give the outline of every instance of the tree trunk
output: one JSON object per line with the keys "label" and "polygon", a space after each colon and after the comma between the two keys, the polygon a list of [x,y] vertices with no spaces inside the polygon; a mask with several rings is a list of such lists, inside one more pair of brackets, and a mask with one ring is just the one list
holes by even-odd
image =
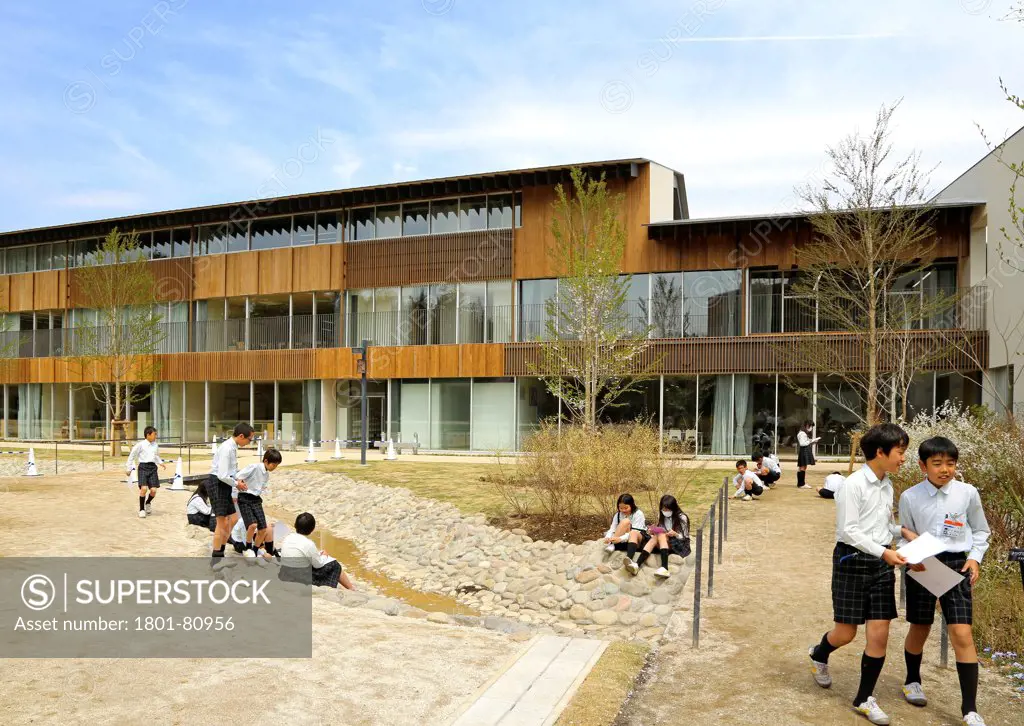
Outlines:
{"label": "tree trunk", "polygon": [[[111,456],[115,457],[119,457],[121,453],[120,448],[120,434],[123,433],[123,423],[112,424],[111,433]],[[121,387],[116,381],[114,384],[114,410],[111,417],[112,421],[120,421],[122,404],[121,399]]]}

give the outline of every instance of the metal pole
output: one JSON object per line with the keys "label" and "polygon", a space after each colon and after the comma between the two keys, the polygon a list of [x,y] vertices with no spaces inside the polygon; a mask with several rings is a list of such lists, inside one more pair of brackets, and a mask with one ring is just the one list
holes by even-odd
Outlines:
{"label": "metal pole", "polygon": [[55,446],[55,475],[59,474],[58,465],[58,445],[59,445],[57,441],[54,442]]}
{"label": "metal pole", "polygon": [[361,349],[361,465],[366,467],[367,438],[368,422],[367,379],[367,349],[368,341],[363,339]]}
{"label": "metal pole", "polygon": [[719,491],[719,506],[718,513],[719,517],[718,530],[718,564],[722,564],[723,551],[724,523],[725,500],[727,495],[724,484]]}
{"label": "metal pole", "polygon": [[713,597],[713,585],[715,561],[715,513],[717,503],[713,503],[709,512],[710,516],[709,556],[708,561],[708,598]]}
{"label": "metal pole", "polygon": [[696,557],[694,571],[694,582],[693,589],[694,593],[693,614],[692,637],[692,644],[695,649],[699,647],[700,613],[701,585],[700,580],[701,574],[703,539],[703,528],[697,531],[696,540]]}
{"label": "metal pole", "polygon": [[948,667],[948,650],[949,646],[948,631],[948,627],[944,613],[942,613],[941,620],[941,629],[942,627],[940,646],[940,665],[944,668]]}
{"label": "metal pole", "polygon": [[727,542],[728,536],[728,517],[729,501],[730,497],[728,483],[728,476],[723,477],[723,488],[725,492],[723,511],[724,513],[723,530],[724,538]]}

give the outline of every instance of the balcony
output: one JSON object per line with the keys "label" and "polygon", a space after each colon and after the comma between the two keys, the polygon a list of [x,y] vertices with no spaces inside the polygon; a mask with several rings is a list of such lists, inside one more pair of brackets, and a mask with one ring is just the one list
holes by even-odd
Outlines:
{"label": "balcony", "polygon": [[378,346],[413,345],[427,345],[511,342],[514,316],[514,305],[488,307],[476,306],[458,309],[453,306],[426,306],[400,311],[379,311],[349,315],[347,340],[350,346],[357,346],[363,338]]}

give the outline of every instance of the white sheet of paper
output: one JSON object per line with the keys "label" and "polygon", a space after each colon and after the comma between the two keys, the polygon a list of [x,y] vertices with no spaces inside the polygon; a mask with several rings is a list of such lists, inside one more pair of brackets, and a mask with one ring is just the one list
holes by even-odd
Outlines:
{"label": "white sheet of paper", "polygon": [[275,543],[275,547],[279,546],[286,536],[291,533],[291,529],[283,522],[279,521],[275,521],[273,529],[273,540]]}
{"label": "white sheet of paper", "polygon": [[901,547],[896,551],[907,560],[910,564],[920,564],[926,559],[932,557],[945,550],[945,546],[943,542],[929,533],[925,532],[912,541]]}
{"label": "white sheet of paper", "polygon": [[940,597],[962,581],[963,575],[956,572],[933,556],[924,560],[921,564],[925,564],[926,570],[922,572],[918,572],[908,569],[907,574],[916,580],[936,597]]}

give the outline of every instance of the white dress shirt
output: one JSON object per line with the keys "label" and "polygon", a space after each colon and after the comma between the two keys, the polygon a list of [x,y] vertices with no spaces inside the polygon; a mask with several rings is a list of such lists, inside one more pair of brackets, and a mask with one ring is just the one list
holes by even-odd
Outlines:
{"label": "white dress shirt", "polygon": [[211,505],[205,501],[199,495],[194,494],[187,503],[186,515],[199,514],[209,515],[212,511]]}
{"label": "white dress shirt", "polygon": [[230,486],[234,489],[236,486],[235,475],[237,471],[237,458],[238,446],[233,438],[227,438],[218,448],[213,458],[211,471],[221,482]]}
{"label": "white dress shirt", "polygon": [[[247,489],[244,493],[259,497],[269,489],[269,472],[261,461],[247,466],[235,474],[235,481],[242,481],[246,484]],[[237,499],[239,493],[237,487],[233,488],[232,496]]]}
{"label": "white dress shirt", "polygon": [[763,464],[773,473],[781,474],[781,465],[778,459],[773,455],[765,455],[762,460]]}
{"label": "white dress shirt", "polygon": [[156,441],[151,442],[146,439],[143,439],[135,444],[130,453],[126,465],[126,470],[130,471],[132,466],[136,463],[147,463],[162,464],[163,462],[158,452],[159,446]]}
{"label": "white dress shirt", "polygon": [[[645,514],[639,509],[635,509],[629,519],[631,523],[631,530],[647,531]],[[618,525],[623,519],[622,514],[618,511],[613,518],[609,529],[605,534],[605,538],[612,538]],[[619,537],[618,542],[627,542],[629,537],[629,532]]]}
{"label": "white dress shirt", "polygon": [[310,565],[314,568],[319,568],[335,560],[330,555],[322,555],[315,544],[307,537],[293,531],[285,537],[279,547],[282,565],[288,567],[303,568]]}
{"label": "white dress shirt", "polygon": [[828,474],[825,479],[823,488],[837,494],[842,487],[845,479],[841,474]]}
{"label": "white dress shirt", "polygon": [[738,474],[734,477],[733,482],[737,487],[737,492],[745,490],[745,482],[750,481],[759,486],[764,486],[763,482],[758,475],[749,469],[747,469],[743,475]]}
{"label": "white dress shirt", "polygon": [[247,527],[245,526],[244,521],[240,516],[231,531],[230,536],[235,542],[244,543],[246,542]]}
{"label": "white dress shirt", "polygon": [[816,442],[820,440],[820,437],[814,438],[812,439],[804,430],[800,430],[797,435],[797,439],[798,445],[802,447],[809,446]]}
{"label": "white dress shirt", "polygon": [[881,557],[885,550],[900,533],[900,527],[895,524],[893,513],[893,488],[888,475],[880,480],[866,463],[862,468],[847,478],[836,497],[836,539],[873,556]]}
{"label": "white dress shirt", "polygon": [[954,478],[940,489],[926,479],[907,490],[900,496],[899,507],[901,524],[917,534],[928,532],[943,542],[947,552],[968,552],[968,558],[980,563],[989,545],[990,532],[977,488]]}

